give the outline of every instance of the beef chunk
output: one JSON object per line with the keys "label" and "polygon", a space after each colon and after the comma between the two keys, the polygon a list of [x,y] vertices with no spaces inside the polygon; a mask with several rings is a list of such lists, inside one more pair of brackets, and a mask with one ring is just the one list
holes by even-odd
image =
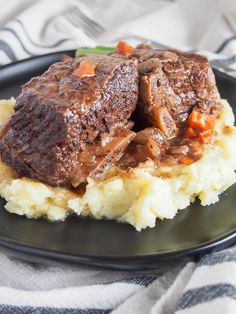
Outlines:
{"label": "beef chunk", "polygon": [[[111,132],[116,128],[127,124],[130,117],[136,106],[138,94],[138,84],[137,61],[105,55],[101,56],[90,55],[53,64],[42,76],[33,78],[22,87],[22,92],[16,100],[15,111],[4,131],[1,135],[0,148],[1,159],[14,169],[21,175],[38,179],[53,185],[59,185],[70,186],[79,162],[79,156],[89,143],[93,143],[101,132]],[[87,60],[95,66],[95,75],[78,77],[78,67]]]}
{"label": "beef chunk", "polygon": [[160,128],[167,137],[173,137],[176,133],[177,127],[184,124],[193,108],[203,112],[217,116],[221,110],[220,97],[216,85],[214,74],[206,58],[197,54],[185,53],[177,51],[167,51],[155,50],[146,45],[140,45],[134,51],[132,56],[138,59],[139,63],[138,67],[139,71],[139,105],[140,115],[146,117],[146,124],[155,126]]}
{"label": "beef chunk", "polygon": [[[147,45],[142,44],[135,48],[130,58],[136,58],[138,61],[139,83],[139,94],[138,105],[134,117],[136,123],[135,127],[138,132],[133,142],[129,147],[126,153],[119,162],[120,167],[136,167],[140,162],[150,159],[154,159],[156,164],[161,163],[173,165],[177,163],[184,164],[189,164],[201,158],[203,151],[203,145],[198,137],[198,132],[189,139],[186,131],[189,125],[189,116],[192,110],[202,112],[207,116],[212,115],[218,117],[222,107],[213,72],[206,58],[202,56],[173,50],[156,50]],[[209,139],[209,143],[214,143],[214,137]]]}
{"label": "beef chunk", "polygon": [[109,167],[112,164],[119,160],[123,154],[126,148],[135,137],[135,133],[126,128],[122,128],[118,127],[112,134],[107,134],[100,139],[97,143],[91,144],[87,144],[83,152],[79,155],[77,167],[75,168],[73,177],[72,181],[72,185],[75,187],[79,186],[81,183],[85,182],[87,178],[91,178],[95,179],[101,177]]}

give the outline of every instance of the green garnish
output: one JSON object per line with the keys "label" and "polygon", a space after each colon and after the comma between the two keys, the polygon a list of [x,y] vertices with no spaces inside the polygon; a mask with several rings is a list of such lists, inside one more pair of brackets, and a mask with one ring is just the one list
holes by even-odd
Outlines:
{"label": "green garnish", "polygon": [[84,47],[78,48],[75,55],[78,56],[86,54],[107,54],[107,53],[115,51],[115,48],[113,47],[99,46],[97,46],[93,48],[86,47],[88,48]]}

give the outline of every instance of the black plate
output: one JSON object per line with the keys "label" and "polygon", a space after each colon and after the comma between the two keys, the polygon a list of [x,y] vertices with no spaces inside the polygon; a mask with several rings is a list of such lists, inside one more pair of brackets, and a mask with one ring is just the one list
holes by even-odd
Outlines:
{"label": "black plate", "polygon": [[[183,210],[172,220],[157,221],[157,227],[139,232],[129,225],[116,223],[112,221],[85,219],[77,217],[71,217],[60,223],[51,223],[45,220],[30,220],[7,212],[4,208],[4,201],[0,200],[0,245],[13,255],[35,261],[64,261],[118,268],[130,269],[166,267],[178,260],[199,256],[199,254],[224,247],[236,242],[236,184],[225,193],[217,204],[207,207],[203,207],[196,203],[189,208]],[[21,85],[32,77],[40,74],[44,71],[53,63],[59,60],[62,53],[56,53],[37,57],[5,66],[0,69],[0,99],[18,95]],[[218,87],[223,98],[227,98],[231,105],[236,109],[236,80],[215,70]],[[74,55],[74,51],[70,51],[66,54]]]}

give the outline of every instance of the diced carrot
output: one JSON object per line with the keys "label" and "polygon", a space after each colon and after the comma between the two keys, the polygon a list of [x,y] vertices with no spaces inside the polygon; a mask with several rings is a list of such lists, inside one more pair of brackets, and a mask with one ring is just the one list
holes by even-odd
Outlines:
{"label": "diced carrot", "polygon": [[189,117],[189,118],[188,122],[190,127],[204,130],[206,126],[205,123],[205,114],[202,113],[194,110],[195,111],[192,111]]}
{"label": "diced carrot", "polygon": [[193,163],[195,161],[193,159],[183,156],[181,156],[179,160],[180,164],[189,165]]}
{"label": "diced carrot", "polygon": [[205,129],[209,129],[214,130],[215,126],[216,120],[215,116],[211,115],[210,115],[206,117],[205,122]]}
{"label": "diced carrot", "polygon": [[216,118],[212,115],[206,115],[206,114],[193,110],[189,117],[189,126],[200,130],[206,130],[210,129],[213,130],[215,126],[216,120]]}
{"label": "diced carrot", "polygon": [[73,75],[79,78],[82,78],[92,76],[96,75],[95,74],[95,66],[92,64],[88,62],[81,62],[79,68],[76,69],[73,73]]}
{"label": "diced carrot", "polygon": [[188,129],[186,131],[186,135],[188,138],[192,138],[196,137],[196,133],[192,127],[188,127]]}
{"label": "diced carrot", "polygon": [[213,131],[209,129],[210,130],[206,130],[199,133],[198,137],[201,143],[202,142],[204,144],[208,144],[212,143],[214,133]]}
{"label": "diced carrot", "polygon": [[119,41],[116,47],[116,51],[120,54],[124,55],[125,56],[129,56],[133,53],[134,49],[134,48],[125,42],[123,41]]}

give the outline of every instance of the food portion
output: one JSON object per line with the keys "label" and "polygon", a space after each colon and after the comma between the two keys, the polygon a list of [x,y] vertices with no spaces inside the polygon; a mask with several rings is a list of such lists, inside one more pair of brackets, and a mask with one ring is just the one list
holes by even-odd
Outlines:
{"label": "food portion", "polygon": [[202,155],[203,151],[203,147],[202,143],[210,142],[214,142],[214,126],[216,119],[219,115],[222,107],[213,72],[207,59],[203,56],[175,51],[167,51],[155,50],[146,45],[140,45],[131,52],[133,57],[138,60],[139,84],[139,97],[136,112],[138,121],[142,121],[141,131],[137,133],[136,137],[133,143],[130,147],[130,153],[126,157],[126,163],[130,166],[134,167],[141,161],[145,160],[149,157],[160,163],[177,164],[189,164],[199,159]]}
{"label": "food portion", "polygon": [[[140,45],[134,50],[133,55],[138,59],[139,63],[138,67],[140,78],[140,84],[139,103],[141,115],[146,117],[148,123],[155,125],[163,131],[167,137],[173,137],[177,127],[181,127],[186,121],[193,108],[197,111],[218,116],[221,109],[220,97],[217,89],[214,75],[207,58],[196,54],[187,53],[176,51],[163,51],[151,49],[149,46]],[[167,121],[170,121],[170,115],[173,121],[166,124],[159,116],[168,116]],[[161,108],[166,108],[165,112]]]}
{"label": "food portion", "polygon": [[[4,163],[0,161],[0,193],[7,201],[6,208],[9,212],[21,215],[25,215],[29,218],[36,218],[44,216],[53,221],[63,220],[68,214],[75,213],[80,216],[90,216],[97,219],[106,218],[129,223],[139,230],[149,227],[154,227],[157,219],[172,219],[179,209],[184,209],[198,197],[203,206],[213,204],[219,200],[219,195],[229,187],[236,182],[236,129],[234,125],[234,116],[231,108],[226,101],[222,101],[223,108],[215,126],[216,140],[215,145],[207,144],[203,157],[189,165],[178,164],[170,166],[164,165],[158,166],[151,158],[135,167],[125,171],[117,167],[113,167],[105,179],[101,180],[89,179],[84,195],[65,188],[51,186],[29,178],[22,177]],[[0,117],[3,110],[7,109],[12,110],[14,103],[12,100],[12,108],[9,108],[9,101],[0,101]]]}
{"label": "food portion", "polygon": [[[34,178],[52,185],[72,187],[76,187],[84,181],[80,173],[85,173],[86,177],[99,172],[98,167],[104,170],[116,160],[135,135],[129,128],[129,119],[136,106],[138,94],[138,83],[137,64],[136,60],[127,60],[123,58],[108,56],[88,56],[68,60],[54,64],[42,76],[31,79],[22,89],[22,93],[16,98],[15,112],[1,132],[0,148],[1,160],[17,171],[20,175]],[[91,145],[96,145],[96,154],[89,160],[84,161],[87,151],[91,149]],[[113,143],[104,147],[100,145],[102,136]],[[110,155],[103,162],[100,157]],[[91,163],[96,164],[96,169],[91,168]],[[99,156],[99,161],[94,160]]]}
{"label": "food portion", "polygon": [[0,193],[7,201],[6,208],[11,212],[35,218],[45,216],[52,220],[61,220],[71,213],[91,217],[114,219],[132,224],[137,230],[155,226],[156,218],[173,218],[177,211],[186,207],[198,197],[203,205],[209,205],[219,200],[218,196],[236,181],[236,131],[232,109],[226,101],[221,100],[217,89],[213,72],[206,58],[195,54],[189,54],[177,51],[162,51],[153,49],[146,45],[140,45],[135,48],[124,42],[119,42],[114,52],[111,48],[100,49],[97,55],[90,50],[87,56],[84,48],[75,59],[63,56],[63,61],[51,66],[47,72],[24,85],[13,109],[14,101],[0,101],[0,114],[9,110],[9,115],[4,114],[0,137]]}

